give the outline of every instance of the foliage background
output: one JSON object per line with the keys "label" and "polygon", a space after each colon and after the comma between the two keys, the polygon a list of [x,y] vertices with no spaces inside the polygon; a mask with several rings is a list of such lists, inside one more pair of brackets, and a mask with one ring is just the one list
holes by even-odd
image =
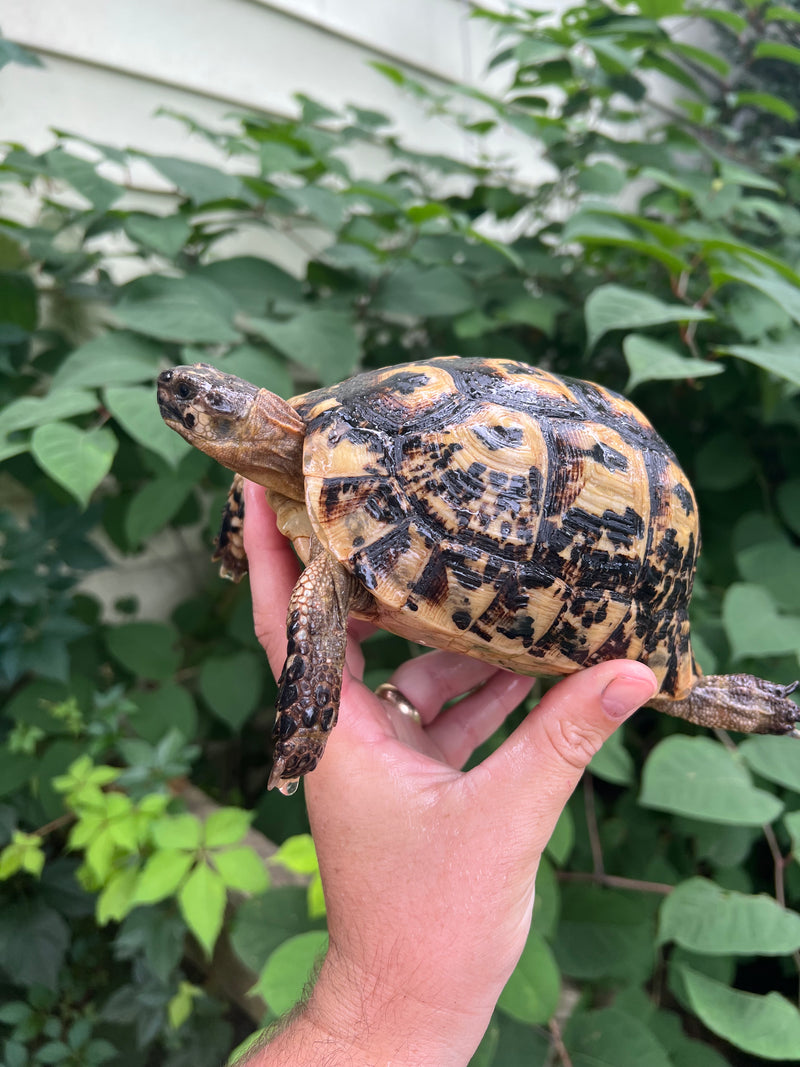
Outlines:
{"label": "foliage background", "polygon": [[[0,1049],[1,1064],[216,1064],[254,1024],[209,977],[208,959],[221,933],[255,973],[272,1014],[290,1008],[324,942],[324,911],[301,799],[264,794],[274,685],[251,632],[247,589],[224,585],[199,561],[184,599],[164,622],[142,621],[134,598],[103,608],[79,583],[109,557],[132,556],[175,535],[192,551],[209,542],[229,476],[161,426],[152,383],[161,366],[203,358],[287,396],[365,368],[452,352],[519,358],[629,391],[678,453],[699,492],[705,548],[692,612],[696,649],[705,670],[749,670],[780,682],[797,676],[800,647],[800,354],[800,142],[796,104],[796,10],[769,5],[695,9],[678,0],[643,0],[625,11],[591,0],[556,19],[476,11],[500,31],[495,64],[507,88],[495,96],[464,87],[445,99],[395,67],[384,74],[470,136],[472,161],[409,151],[394,137],[390,118],[357,106],[340,115],[304,97],[292,122],[245,114],[218,129],[193,128],[231,156],[230,170],[80,143],[64,134],[41,156],[10,144],[0,170],[10,205],[21,187],[40,199],[38,219],[23,225],[8,208],[0,221],[0,455],[4,458],[0,635]],[[473,1064],[571,1063],[703,1066],[799,1060],[800,749],[786,739],[717,737],[645,712],[600,754],[558,828],[538,881],[534,931]],[[123,176],[130,159],[145,160],[176,189],[176,209],[163,217],[125,207]],[[526,151],[551,163],[553,177],[534,190],[492,149],[495,130],[512,130]],[[403,641],[381,634],[370,642],[370,682],[380,682],[409,651]],[[289,234],[309,251],[305,276],[289,276],[269,253],[273,234]],[[245,230],[263,235],[263,254],[219,258],[221,238]],[[349,148],[369,144],[384,162],[380,179],[351,172]],[[249,821],[283,848],[267,874],[246,833]],[[215,798],[221,809],[203,823],[187,804],[186,779]],[[727,47],[701,49],[684,30],[711,25]],[[278,884],[283,867],[311,879],[310,888]],[[36,62],[6,41],[2,61]]]}

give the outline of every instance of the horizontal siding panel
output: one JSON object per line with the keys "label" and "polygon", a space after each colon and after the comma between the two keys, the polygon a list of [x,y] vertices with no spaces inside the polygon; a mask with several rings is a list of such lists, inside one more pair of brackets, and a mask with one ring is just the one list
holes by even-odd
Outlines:
{"label": "horizontal siding panel", "polygon": [[[305,91],[327,76],[326,92],[333,101],[341,81],[352,84],[355,67],[364,68],[368,57],[391,58],[413,65],[445,80],[460,80],[484,69],[491,32],[485,24],[468,20],[466,7],[458,0],[379,0],[331,0],[323,4],[316,0],[231,0],[83,0],[5,0],[2,31],[12,39],[41,51],[178,84],[188,89],[266,109],[287,107],[287,85]],[[375,75],[361,75],[368,89]],[[327,16],[321,22],[316,17],[323,8]]]}
{"label": "horizontal siding panel", "polygon": [[468,79],[483,69],[491,50],[492,30],[485,22],[468,18],[473,5],[467,0],[250,0],[255,3],[301,18],[330,32],[343,36],[405,64],[415,67],[444,80],[457,81]]}
{"label": "horizontal siding panel", "polygon": [[[302,91],[335,107],[351,102],[390,114],[404,142],[416,148],[470,158],[477,146],[450,124],[426,117],[422,108],[367,65],[375,53],[355,40],[356,35],[387,49],[393,37],[398,52],[457,77],[477,61],[467,42],[464,0],[112,0],[5,0],[2,25],[6,36],[43,54],[46,71],[9,65],[0,76],[1,136],[40,150],[51,144],[50,126],[118,147],[136,147],[157,153],[183,155],[200,161],[221,162],[214,149],[199,137],[189,135],[175,121],[154,115],[161,106],[191,115],[200,122],[216,127],[231,108],[253,109],[280,115],[295,114],[294,94]],[[520,154],[520,139],[512,134],[494,137],[492,148],[522,162],[526,179],[537,180],[538,168],[528,143]],[[131,184],[155,190],[161,187],[149,168],[133,166]],[[358,170],[375,173],[381,166],[372,157],[353,160]],[[484,56],[490,28],[472,19],[469,34],[477,28],[484,34]]]}

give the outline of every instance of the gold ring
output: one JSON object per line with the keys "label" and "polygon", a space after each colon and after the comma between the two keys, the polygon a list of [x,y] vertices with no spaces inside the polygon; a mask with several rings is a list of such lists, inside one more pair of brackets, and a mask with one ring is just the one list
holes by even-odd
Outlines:
{"label": "gold ring", "polygon": [[385,683],[378,686],[375,691],[376,697],[387,702],[395,708],[402,714],[410,718],[418,724],[422,724],[422,718],[419,711],[402,693],[398,688],[390,683]]}

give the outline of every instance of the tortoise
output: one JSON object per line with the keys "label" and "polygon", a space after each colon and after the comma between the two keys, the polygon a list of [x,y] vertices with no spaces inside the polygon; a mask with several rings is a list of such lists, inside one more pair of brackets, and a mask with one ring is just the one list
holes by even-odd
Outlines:
{"label": "tortoise", "polygon": [[746,732],[799,735],[800,708],[788,696],[795,688],[746,675],[704,676],[692,655],[688,609],[700,540],[695,495],[675,456],[641,412],[627,398],[590,382],[561,377],[521,362],[449,356],[364,372],[342,383],[286,400],[205,364],[177,367],[159,375],[158,400],[162,416],[185,439],[237,473],[217,546],[223,573],[238,580],[247,568],[242,542],[241,475],[264,486],[281,530],[306,566],[290,599],[287,621],[287,659],[279,681],[271,786],[292,793],[300,776],[315,768],[337,718],[348,614],[425,645],[456,651],[525,675],[562,675],[619,656],[640,660],[653,670],[661,686],[649,706],[697,724]]}

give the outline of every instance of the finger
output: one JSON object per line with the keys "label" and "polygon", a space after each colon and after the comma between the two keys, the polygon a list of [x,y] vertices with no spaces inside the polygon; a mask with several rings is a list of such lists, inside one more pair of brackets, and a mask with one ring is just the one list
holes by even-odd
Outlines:
{"label": "finger", "polygon": [[286,654],[286,615],[290,596],[299,574],[299,566],[287,539],[278,531],[274,513],[267,503],[263,488],[245,479],[244,484],[245,516],[244,523],[244,542],[248,559],[255,630],[257,638],[266,651],[273,673],[277,677],[282,669]]}
{"label": "finger", "polygon": [[489,738],[505,719],[526,697],[534,682],[533,678],[516,675],[506,671],[496,671],[479,689],[439,714],[427,729],[427,734],[451,766],[460,768],[479,745]]}
{"label": "finger", "polygon": [[529,848],[542,849],[550,836],[560,814],[589,762],[605,741],[625,719],[654,695],[658,687],[654,674],[642,663],[622,660],[604,663],[574,674],[551,689],[506,742],[469,774],[485,779],[482,784],[486,790],[485,803],[498,814],[504,812],[506,818],[522,819]]}
{"label": "finger", "polygon": [[390,681],[419,711],[423,722],[426,726],[436,718],[444,704],[482,685],[498,671],[497,667],[459,654],[443,651],[433,651],[406,661],[392,675]]}

